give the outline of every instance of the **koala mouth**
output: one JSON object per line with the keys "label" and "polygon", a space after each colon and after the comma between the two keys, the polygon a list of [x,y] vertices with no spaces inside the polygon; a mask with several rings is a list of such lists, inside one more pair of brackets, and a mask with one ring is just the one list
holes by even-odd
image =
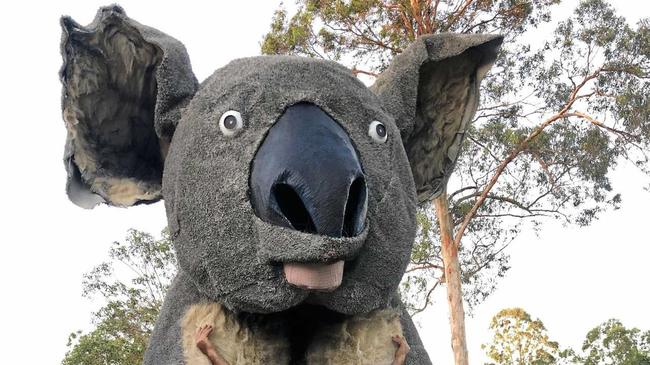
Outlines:
{"label": "koala mouth", "polygon": [[261,261],[273,265],[281,265],[284,276],[289,284],[303,289],[317,291],[333,291],[342,284],[344,280],[345,263],[354,261],[365,243],[368,232],[367,226],[357,235],[353,237],[338,237],[326,236],[304,232],[266,222],[255,216],[253,220],[259,246],[258,256]]}
{"label": "koala mouth", "polygon": [[283,269],[285,277],[288,283],[306,290],[333,291],[341,285],[343,278],[344,261],[340,260],[330,264],[316,263],[302,263],[288,262],[283,264]]}

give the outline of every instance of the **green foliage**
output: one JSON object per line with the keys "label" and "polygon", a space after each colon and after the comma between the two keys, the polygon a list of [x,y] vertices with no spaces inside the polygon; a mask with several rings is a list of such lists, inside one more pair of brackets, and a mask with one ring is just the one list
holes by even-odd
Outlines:
{"label": "green foliage", "polygon": [[527,312],[519,307],[501,310],[491,321],[490,328],[493,332],[493,338],[491,343],[481,345],[489,358],[495,362],[489,365],[559,365],[563,364],[586,365],[650,365],[650,331],[642,332],[636,328],[629,329],[623,326],[621,322],[615,319],[611,319],[594,328],[587,333],[580,355],[570,348],[561,350],[558,343],[549,340],[544,324],[539,319],[533,320]]}
{"label": "green foliage", "polygon": [[492,343],[481,346],[496,365],[554,365],[559,354],[559,343],[549,340],[544,324],[538,319],[533,320],[527,312],[520,308],[502,309],[491,321],[490,328],[493,332]]}
{"label": "green foliage", "polygon": [[588,332],[582,347],[582,355],[576,355],[572,352],[569,357],[573,363],[584,365],[650,365],[650,331],[642,332],[636,328],[629,329],[623,326],[621,322],[615,319],[610,319]]}
{"label": "green foliage", "polygon": [[549,20],[549,7],[560,0],[489,0],[467,1],[463,0],[421,1],[399,0],[390,2],[375,0],[298,0],[298,10],[287,21],[288,13],[282,8],[275,12],[270,30],[264,37],[262,44],[262,54],[293,54],[337,60],[344,58],[352,60],[354,65],[369,66],[372,71],[379,71],[386,67],[393,56],[399,53],[419,35],[439,32],[484,33],[501,33],[514,38],[528,29]]}
{"label": "green foliage", "polygon": [[161,239],[157,239],[146,233],[135,230],[129,230],[125,243],[114,242],[109,252],[109,261],[99,264],[83,277],[83,296],[89,298],[102,297],[107,303],[93,314],[94,329],[86,334],[79,331],[70,334],[68,341],[68,350],[62,362],[63,365],[128,365],[141,363],[148,340],[157,318],[166,292],[176,272],[177,268],[171,240],[167,231],[163,231]]}
{"label": "green foliage", "polygon": [[[370,75],[381,72],[417,35],[447,31],[466,33],[502,33],[506,39],[496,64],[482,84],[482,105],[464,142],[464,149],[448,187],[452,225],[459,226],[503,160],[545,120],[560,112],[565,113],[524,147],[516,159],[510,163],[467,228],[459,253],[465,298],[470,310],[488,296],[508,269],[507,246],[524,230],[538,230],[550,219],[582,226],[590,224],[605,210],[618,208],[622,200],[609,179],[610,172],[623,160],[628,160],[647,174],[650,133],[650,77],[650,20],[644,18],[633,28],[603,0],[583,0],[570,17],[559,22],[554,33],[546,42],[529,43],[530,35],[541,24],[550,20],[550,10],[557,0],[420,0],[416,1],[336,0],[299,0],[297,12],[290,16],[284,8],[277,11],[262,44],[264,54],[294,54],[337,60],[346,64],[355,72]],[[425,207],[419,214],[420,229],[408,271],[403,283],[403,296],[413,313],[428,307],[432,291],[444,280],[438,229],[432,207]]]}

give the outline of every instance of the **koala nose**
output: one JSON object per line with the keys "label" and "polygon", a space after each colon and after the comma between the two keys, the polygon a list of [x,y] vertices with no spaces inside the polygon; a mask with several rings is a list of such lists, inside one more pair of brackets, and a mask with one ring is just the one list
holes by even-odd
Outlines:
{"label": "koala nose", "polygon": [[267,222],[305,232],[337,237],[349,237],[358,235],[362,231],[365,222],[367,206],[367,189],[365,179],[357,153],[346,131],[333,119],[316,105],[308,103],[299,103],[288,108],[270,129],[253,159],[250,179],[251,195],[251,202],[258,217]]}

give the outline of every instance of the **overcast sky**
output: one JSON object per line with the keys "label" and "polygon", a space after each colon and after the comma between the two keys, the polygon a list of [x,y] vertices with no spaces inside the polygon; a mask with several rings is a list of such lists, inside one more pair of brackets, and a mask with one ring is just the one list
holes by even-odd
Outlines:
{"label": "overcast sky", "polygon": [[[156,233],[166,225],[163,204],[123,209],[103,207],[84,211],[69,202],[65,194],[65,173],[62,161],[63,148],[66,134],[60,111],[60,84],[57,73],[61,64],[59,17],[66,13],[82,24],[90,23],[98,7],[108,3],[93,1],[50,1],[39,4],[22,1],[3,5],[0,33],[2,43],[0,99],[4,110],[0,145],[2,209],[2,243],[0,256],[0,333],[2,363],[59,363],[65,353],[67,336],[72,330],[89,328],[90,313],[99,305],[81,297],[81,275],[105,259],[110,242],[123,239],[129,227]],[[588,330],[609,318],[620,318],[625,325],[650,329],[648,282],[650,275],[650,239],[647,231],[650,194],[641,188],[649,180],[625,164],[612,175],[614,187],[623,193],[622,209],[602,215],[600,220],[587,228],[565,228],[555,223],[547,224],[539,237],[525,233],[510,246],[511,269],[494,294],[466,320],[471,363],[482,363],[480,344],[489,341],[487,327],[492,316],[504,307],[520,306],[544,321],[552,338],[564,345],[579,346]],[[218,1],[152,2],[150,6],[141,1],[121,1],[127,14],[141,23],[160,29],[185,43],[198,79],[202,80],[233,58],[257,55],[261,38],[279,1],[222,2]],[[436,364],[452,364],[444,291],[440,290],[437,300],[428,312],[416,317],[424,343]],[[614,5],[633,23],[642,16],[650,16],[650,2],[618,0]],[[554,20],[568,17],[576,1],[568,1],[554,12]],[[543,39],[545,32],[536,32]]]}

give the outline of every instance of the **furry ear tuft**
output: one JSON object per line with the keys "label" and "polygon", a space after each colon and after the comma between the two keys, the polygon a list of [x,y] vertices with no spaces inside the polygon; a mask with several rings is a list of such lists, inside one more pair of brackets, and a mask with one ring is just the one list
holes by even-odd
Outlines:
{"label": "furry ear tuft", "polygon": [[401,54],[395,57],[389,68],[381,74],[371,89],[380,97],[385,107],[396,119],[412,169],[419,201],[423,202],[441,194],[457,159],[464,134],[478,106],[479,98],[479,85],[495,60],[503,38],[495,35],[457,34],[442,34],[421,36]]}
{"label": "furry ear tuft", "polygon": [[102,202],[117,206],[129,206],[141,203],[151,203],[160,199],[163,162],[167,148],[180,117],[180,110],[187,104],[198,88],[198,83],[192,72],[190,62],[184,47],[180,42],[155,29],[144,26],[128,18],[121,7],[114,5],[101,8],[92,23],[84,28],[69,17],[61,18],[62,32],[61,52],[64,62],[60,72],[60,78],[63,85],[62,100],[63,117],[68,133],[64,158],[68,177],[67,190],[70,200],[81,207],[90,208]]}

